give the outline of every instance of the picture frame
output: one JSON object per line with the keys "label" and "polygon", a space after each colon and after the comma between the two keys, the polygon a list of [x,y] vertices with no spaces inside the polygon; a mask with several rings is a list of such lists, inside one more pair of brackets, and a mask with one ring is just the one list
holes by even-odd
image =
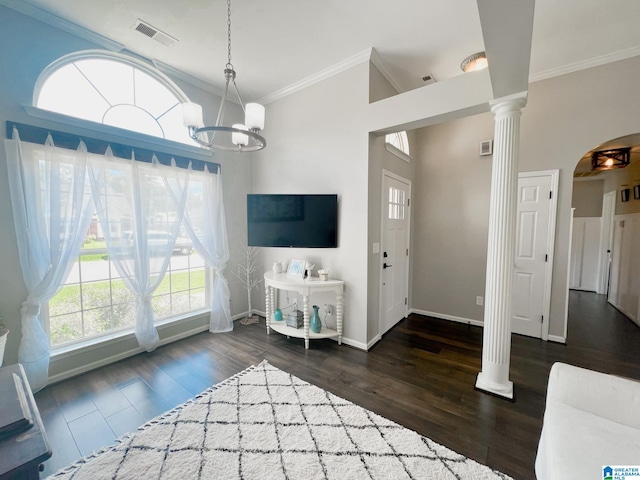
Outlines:
{"label": "picture frame", "polygon": [[485,140],[480,143],[480,147],[479,154],[480,156],[484,156],[491,155],[493,151],[492,146],[493,148],[493,141],[491,140]]}
{"label": "picture frame", "polygon": [[621,202],[628,202],[630,197],[630,190],[629,188],[625,188],[620,191],[621,197]]}
{"label": "picture frame", "polygon": [[640,183],[639,185],[635,185],[633,188],[633,196],[634,200],[640,200]]}
{"label": "picture frame", "polygon": [[305,272],[306,264],[305,260],[294,259],[290,259],[289,262],[287,272],[287,276],[299,278],[303,278]]}

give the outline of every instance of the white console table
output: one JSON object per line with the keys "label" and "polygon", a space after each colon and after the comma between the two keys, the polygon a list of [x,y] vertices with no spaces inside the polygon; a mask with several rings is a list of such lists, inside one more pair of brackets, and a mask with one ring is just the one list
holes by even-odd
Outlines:
{"label": "white console table", "polygon": [[[277,274],[269,271],[264,274],[266,301],[266,321],[267,335],[272,330],[288,336],[305,339],[305,348],[309,349],[309,339],[336,338],[341,345],[342,335],[344,288],[344,281],[338,280],[329,280],[323,281],[316,277],[305,279],[288,276],[284,273]],[[309,296],[314,292],[335,292],[336,298],[336,330],[330,329],[323,326],[319,333],[310,332],[309,323],[310,314],[309,305]],[[287,326],[284,319],[276,322],[273,318],[275,307],[275,290],[293,291],[303,296],[303,303],[304,325],[302,329]]]}

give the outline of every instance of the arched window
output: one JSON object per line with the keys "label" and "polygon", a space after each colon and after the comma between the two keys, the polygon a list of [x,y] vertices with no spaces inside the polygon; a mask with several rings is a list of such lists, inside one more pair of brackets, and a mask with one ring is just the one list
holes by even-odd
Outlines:
{"label": "arched window", "polygon": [[181,104],[189,99],[173,82],[160,72],[137,60],[127,56],[103,51],[85,51],[64,56],[47,67],[39,77],[34,93],[34,106],[43,109],[95,122],[191,145],[196,145],[190,138],[182,120]]}
{"label": "arched window", "polygon": [[398,132],[386,135],[385,142],[387,150],[403,159],[408,162],[411,160],[408,139],[406,131]]}

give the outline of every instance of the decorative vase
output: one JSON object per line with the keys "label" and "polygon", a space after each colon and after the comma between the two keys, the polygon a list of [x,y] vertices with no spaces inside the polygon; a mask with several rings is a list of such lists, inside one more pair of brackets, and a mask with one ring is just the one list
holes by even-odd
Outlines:
{"label": "decorative vase", "polygon": [[283,319],[283,314],[281,310],[279,308],[275,310],[274,315],[274,320],[277,321],[282,321]]}
{"label": "decorative vase", "polygon": [[315,305],[313,305],[313,313],[311,317],[310,316],[309,324],[311,331],[315,333],[320,333],[322,326],[320,317],[318,311],[319,307]]}
{"label": "decorative vase", "polygon": [[272,268],[273,272],[277,274],[282,273],[282,264],[279,262],[274,262]]}

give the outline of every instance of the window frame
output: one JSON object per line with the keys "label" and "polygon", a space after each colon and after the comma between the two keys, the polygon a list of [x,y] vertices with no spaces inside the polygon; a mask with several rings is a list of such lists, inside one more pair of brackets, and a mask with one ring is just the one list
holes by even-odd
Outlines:
{"label": "window frame", "polygon": [[[37,103],[43,86],[50,75],[62,67],[82,59],[102,59],[122,62],[140,70],[167,88],[179,102],[190,102],[189,98],[171,79],[151,65],[132,57],[118,53],[100,50],[85,50],[64,55],[43,69],[35,84],[32,97],[32,105],[22,105],[28,116],[40,119],[59,128],[60,124],[68,126],[57,134],[80,138],[80,134],[91,152],[88,141],[92,140],[99,144],[110,144],[119,143],[136,152],[136,160],[144,160],[137,155],[142,149],[147,153],[155,153],[164,164],[162,157],[174,157],[178,162],[193,161],[194,170],[202,170],[206,166],[212,174],[220,174],[220,164],[212,162],[213,152],[202,147],[115,126],[38,108]],[[101,335],[80,338],[55,346],[51,344],[50,318],[48,302],[42,309],[43,327],[49,339],[52,358],[61,359],[80,352],[100,348],[111,343],[134,337],[134,327],[111,330]],[[205,262],[204,268],[205,282],[205,308],[194,310],[159,319],[154,322],[156,328],[188,322],[208,317],[210,313],[212,270]],[[23,137],[26,125],[17,125],[23,141],[35,141]],[[84,134],[87,130],[100,133],[92,139],[88,139]],[[208,321],[206,326],[191,328],[191,331],[208,329]],[[48,129],[40,129],[54,133],[55,146],[61,146],[55,140],[55,133]],[[15,124],[8,125],[12,122],[7,122],[7,132]]]}
{"label": "window frame", "polygon": [[[412,158],[410,154],[409,144],[408,137],[406,131],[401,131],[385,135],[385,146],[386,150],[401,159],[409,163],[411,162]],[[390,136],[400,136],[401,144],[406,144],[406,151],[395,146],[390,140]]]}
{"label": "window frame", "polygon": [[62,56],[45,67],[41,72],[36,80],[33,91],[31,106],[25,106],[26,113],[31,116],[78,126],[85,128],[92,125],[92,129],[100,131],[111,130],[128,137],[132,134],[145,137],[154,141],[159,140],[181,146],[192,151],[205,150],[195,142],[188,143],[148,134],[86,119],[37,107],[42,89],[50,76],[62,67],[75,62],[83,60],[100,59],[119,62],[140,70],[161,84],[182,103],[190,102],[189,98],[170,78],[153,66],[138,59],[121,53],[94,49],[75,52]]}

